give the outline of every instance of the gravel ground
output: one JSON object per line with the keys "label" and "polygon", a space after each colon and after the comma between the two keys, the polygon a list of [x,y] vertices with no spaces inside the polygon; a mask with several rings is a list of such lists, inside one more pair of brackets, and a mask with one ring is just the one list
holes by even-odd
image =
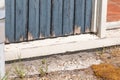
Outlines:
{"label": "gravel ground", "polygon": [[[21,61],[16,62],[14,61],[9,62],[11,63],[7,62],[6,65],[6,70],[10,70],[9,74],[11,78],[12,77],[16,77],[18,75],[15,72],[15,66],[21,65],[25,67],[24,68],[26,72],[27,75],[32,75],[39,74],[39,70],[40,66],[43,66],[42,61],[45,60],[48,66],[47,65],[48,69],[47,72],[49,73],[46,78],[47,79],[39,79],[42,80],[96,80],[96,77],[91,74],[92,71],[91,70],[89,67],[94,64],[100,64],[102,62],[99,58],[94,51],[81,51],[83,52],[67,53],[60,55],[54,55],[45,57],[41,57],[28,59]],[[37,79],[33,79],[35,80],[39,80],[38,77]],[[26,80],[28,80],[27,78]]]}
{"label": "gravel ground", "polygon": [[[117,55],[117,56],[110,54],[112,50],[113,49],[107,49],[99,51],[97,49],[95,50],[91,50],[79,52],[69,53],[70,52],[60,55],[53,55],[45,57],[41,57],[28,59],[21,61],[16,61],[18,62],[13,61],[9,62],[6,63],[6,70],[9,71],[9,80],[11,79],[12,80],[101,80],[97,78],[96,77],[93,72],[91,68],[92,65],[95,64],[99,64],[104,62],[106,63],[110,63],[120,67],[120,56]],[[23,79],[15,78],[12,77],[17,77],[17,75],[19,74],[15,73],[15,66],[20,66],[25,67],[21,69],[24,69],[26,75],[30,75]],[[39,72],[41,66],[44,70],[47,69],[47,73],[46,75],[42,77],[42,75],[40,78]],[[47,64],[47,68],[46,66]]]}

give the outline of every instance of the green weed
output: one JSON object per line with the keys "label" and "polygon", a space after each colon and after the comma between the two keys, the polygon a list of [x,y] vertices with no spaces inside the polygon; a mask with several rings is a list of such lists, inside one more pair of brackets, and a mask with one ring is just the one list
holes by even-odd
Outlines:
{"label": "green weed", "polygon": [[41,76],[45,76],[47,74],[48,70],[48,65],[46,59],[44,59],[40,62],[42,63],[40,67],[39,68],[39,72]]}

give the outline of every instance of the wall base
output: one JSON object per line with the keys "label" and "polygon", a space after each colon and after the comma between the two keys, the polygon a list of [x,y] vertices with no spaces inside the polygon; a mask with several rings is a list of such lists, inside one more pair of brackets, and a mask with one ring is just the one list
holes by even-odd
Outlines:
{"label": "wall base", "polygon": [[6,61],[13,60],[21,58],[28,58],[40,56],[43,56],[55,54],[68,52],[72,52],[77,51],[84,50],[97,48],[104,47],[112,46],[116,45],[120,45],[120,29],[115,29],[117,30],[111,30],[107,31],[106,38],[104,38],[102,39],[94,35],[86,34],[79,35],[66,37],[62,37],[51,39],[40,40],[36,41],[26,42],[14,44],[10,44],[5,46],[5,57]]}

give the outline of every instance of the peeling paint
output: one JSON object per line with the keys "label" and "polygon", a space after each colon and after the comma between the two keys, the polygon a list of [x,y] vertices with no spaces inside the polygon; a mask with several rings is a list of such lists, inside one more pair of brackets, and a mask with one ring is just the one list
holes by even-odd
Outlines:
{"label": "peeling paint", "polygon": [[[84,9],[79,11],[77,8],[74,9],[74,7],[78,7],[82,8],[83,7],[90,2],[85,3],[80,1],[75,2],[74,0],[72,1],[64,2],[60,1],[60,2],[55,1],[55,3],[56,5],[51,4],[51,1],[45,1],[40,3],[44,3],[41,5],[42,7],[39,6],[40,4],[33,1],[36,5],[33,4],[25,1],[20,2],[25,4],[23,7],[21,4],[19,6],[15,6],[19,3],[16,4],[14,0],[10,2],[8,0],[8,2],[6,6],[9,10],[7,10],[7,13],[10,13],[12,17],[11,18],[9,14],[7,14],[8,20],[7,18],[8,23],[6,27],[7,27],[7,32],[6,32],[9,37],[7,37],[6,41],[7,43],[12,42],[26,41],[31,40],[47,38],[53,37],[66,36],[77,34],[84,33],[84,29],[86,26],[86,28],[89,27],[89,23],[88,25],[89,19],[89,5],[86,6],[87,10],[84,11],[87,11],[88,13],[88,15],[85,14],[84,16],[83,11]],[[23,26],[22,27],[21,26],[21,22],[24,23],[26,23],[26,20],[30,20],[27,24],[27,29],[25,25]],[[20,16],[26,16],[25,18],[23,20],[22,18],[16,22],[16,21]],[[21,29],[16,27],[14,30],[14,23],[16,23],[18,27],[21,27]],[[85,32],[90,32],[89,28],[85,30]],[[36,12],[31,12],[33,8],[37,8],[34,11]],[[23,14],[18,15],[21,13],[21,10],[24,11]],[[16,11],[15,8],[19,8],[20,9]],[[15,15],[13,15],[14,12],[18,14]],[[26,14],[27,13],[31,14],[27,16],[26,15]],[[55,15],[53,18],[51,15],[51,14]],[[31,7],[29,12],[28,7]],[[41,7],[40,13],[39,15],[39,10]],[[25,12],[23,9],[21,8],[25,8]],[[86,20],[84,20],[85,16],[86,16]],[[80,6],[79,3],[83,5]],[[4,1],[5,0],[0,0],[0,1]],[[12,32],[12,35],[9,33]],[[74,6],[74,2],[76,5]],[[46,4],[47,6],[47,7],[45,6]],[[17,33],[17,34],[14,33],[18,32]],[[50,6],[52,5],[53,7]],[[34,25],[29,25],[32,24]],[[74,31],[73,29],[74,26]],[[19,2],[21,1],[17,1]],[[53,0],[52,2],[54,2]],[[63,7],[63,11],[62,9]],[[52,12],[51,10],[52,8]],[[83,12],[81,12],[82,10]],[[15,20],[14,18],[15,16]],[[18,18],[16,18],[17,16]],[[43,19],[44,17],[44,21]],[[9,7],[10,6],[12,7]],[[80,13],[82,14],[79,14]],[[52,18],[54,19],[51,19]],[[88,22],[85,22],[86,21]],[[21,30],[18,30],[19,29]],[[41,30],[38,30],[39,29]]]}
{"label": "peeling paint", "polygon": [[73,34],[73,32],[68,33],[62,35],[64,36],[68,36]]}
{"label": "peeling paint", "polygon": [[23,41],[24,39],[23,35],[22,37],[20,37],[19,41]]}
{"label": "peeling paint", "polygon": [[81,32],[81,27],[79,26],[75,26],[74,33],[75,34],[80,34]]}
{"label": "peeling paint", "polygon": [[28,40],[33,40],[33,37],[31,33],[29,31],[28,33]]}
{"label": "peeling paint", "polygon": [[5,38],[5,43],[10,43],[10,42],[8,38]]}
{"label": "peeling paint", "polygon": [[86,32],[90,32],[90,28],[88,26],[85,31]]}
{"label": "peeling paint", "polygon": [[42,33],[40,33],[40,37],[38,38],[45,38],[45,35],[44,37]]}
{"label": "peeling paint", "polygon": [[52,32],[51,37],[56,37],[55,32]]}

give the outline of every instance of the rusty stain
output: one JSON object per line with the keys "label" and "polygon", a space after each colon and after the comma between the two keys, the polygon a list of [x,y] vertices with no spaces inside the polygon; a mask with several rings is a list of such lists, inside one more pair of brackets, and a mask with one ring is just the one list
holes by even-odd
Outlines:
{"label": "rusty stain", "polygon": [[29,31],[28,33],[28,40],[33,40],[33,37],[31,33]]}
{"label": "rusty stain", "polygon": [[74,33],[75,34],[80,34],[81,32],[81,27],[79,26],[75,26]]}

